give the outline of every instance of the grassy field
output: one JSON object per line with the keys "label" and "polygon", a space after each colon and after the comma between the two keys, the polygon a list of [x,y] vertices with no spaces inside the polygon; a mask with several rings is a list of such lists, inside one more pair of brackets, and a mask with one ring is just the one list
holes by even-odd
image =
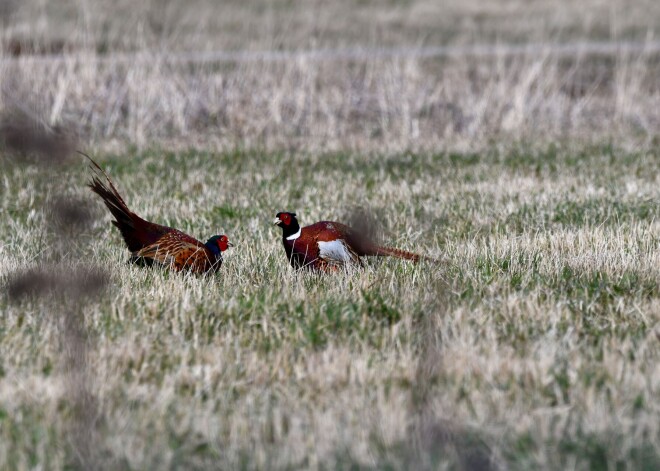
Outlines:
{"label": "grassy field", "polygon": [[[656,470],[660,465],[660,50],[657,38],[660,8],[658,0],[494,0],[362,0],[318,1],[9,0],[0,5],[0,469],[465,469]],[[104,207],[85,186],[92,173],[76,148],[91,154],[112,176],[131,208],[147,219],[179,228],[200,239],[226,232],[234,244],[217,276],[197,277],[128,265],[128,254]],[[286,261],[274,215],[280,210],[296,211],[302,224],[328,219],[369,225],[386,243],[442,260],[415,265],[399,260],[367,260],[366,267],[326,276],[292,272]],[[412,52],[441,46],[458,53],[426,56]],[[584,46],[594,42],[614,46],[596,53]],[[199,59],[212,52],[235,54],[218,59]],[[411,54],[378,54],[402,47]]]}
{"label": "grassy field", "polygon": [[[0,279],[5,286],[14,284],[12,272],[45,265],[64,273],[104,269],[108,283],[102,294],[5,297],[0,301],[0,469],[19,469],[99,466],[118,469],[212,468],[235,469],[383,469],[458,467],[465,469],[656,469],[660,464],[660,292],[658,148],[636,154],[605,147],[531,149],[525,145],[481,153],[396,154],[384,155],[169,151],[98,155],[135,211],[154,221],[170,224],[202,238],[223,231],[235,242],[218,276],[192,277],[127,265],[128,254],[102,206],[84,186],[89,174],[82,157],[65,167],[41,168],[12,162],[3,176]],[[383,238],[400,247],[447,260],[439,264],[370,259],[366,269],[327,276],[294,273],[286,262],[278,230],[269,224],[276,210],[296,210],[304,223],[324,218],[350,220],[360,206],[379,222]],[[67,236],[42,209],[55,194],[85,202],[92,221]]]}

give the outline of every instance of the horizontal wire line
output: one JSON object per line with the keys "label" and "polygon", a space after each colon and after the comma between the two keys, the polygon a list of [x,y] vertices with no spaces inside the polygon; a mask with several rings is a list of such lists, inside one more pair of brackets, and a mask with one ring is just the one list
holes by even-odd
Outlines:
{"label": "horizontal wire line", "polygon": [[295,60],[329,61],[336,60],[359,60],[401,58],[487,57],[542,54],[558,56],[632,54],[654,54],[660,52],[660,41],[585,41],[568,43],[485,44],[424,47],[396,47],[390,48],[372,47],[336,48],[292,51],[277,51],[273,50],[259,51],[204,51],[176,52],[152,51],[129,53],[96,54],[87,52],[43,55],[34,54],[15,57],[0,57],[0,64],[24,61],[32,63],[55,63],[73,60],[83,60],[104,63],[166,62],[175,63],[267,62],[279,62]]}

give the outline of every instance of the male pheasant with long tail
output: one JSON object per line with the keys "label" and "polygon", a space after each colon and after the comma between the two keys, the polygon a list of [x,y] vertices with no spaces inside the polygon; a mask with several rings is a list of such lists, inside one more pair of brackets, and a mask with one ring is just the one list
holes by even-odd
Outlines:
{"label": "male pheasant with long tail", "polygon": [[426,257],[410,252],[390,247],[379,245],[351,227],[337,222],[327,221],[322,221],[301,228],[295,214],[291,212],[278,212],[273,223],[283,229],[283,244],[289,262],[295,269],[308,268],[320,271],[329,271],[348,264],[361,264],[360,256],[390,256],[410,260],[416,263],[423,259],[432,260]]}
{"label": "male pheasant with long tail", "polygon": [[176,229],[144,220],[129,209],[109,177],[101,167],[88,156],[83,154],[91,161],[95,172],[91,181],[88,185],[94,193],[100,196],[107,207],[115,218],[112,222],[119,230],[131,254],[130,261],[142,265],[149,265],[158,264],[176,271],[189,271],[195,273],[205,273],[219,270],[223,260],[222,254],[227,248],[232,246],[226,235],[214,235],[204,243]]}

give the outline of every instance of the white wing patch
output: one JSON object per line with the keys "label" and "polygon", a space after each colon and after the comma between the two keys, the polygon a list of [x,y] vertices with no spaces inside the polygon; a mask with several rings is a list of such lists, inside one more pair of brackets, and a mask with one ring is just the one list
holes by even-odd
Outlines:
{"label": "white wing patch", "polygon": [[318,241],[319,251],[319,256],[320,258],[329,262],[340,263],[348,263],[356,259],[357,256],[348,248],[344,240],[340,239],[326,242]]}

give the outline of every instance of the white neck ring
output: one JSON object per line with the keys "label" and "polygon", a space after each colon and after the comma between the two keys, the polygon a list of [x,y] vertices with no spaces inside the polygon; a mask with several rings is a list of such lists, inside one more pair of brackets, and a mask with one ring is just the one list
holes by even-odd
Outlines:
{"label": "white neck ring", "polygon": [[286,237],[286,240],[294,240],[300,237],[302,228],[301,230],[301,227],[296,233],[290,236]]}

